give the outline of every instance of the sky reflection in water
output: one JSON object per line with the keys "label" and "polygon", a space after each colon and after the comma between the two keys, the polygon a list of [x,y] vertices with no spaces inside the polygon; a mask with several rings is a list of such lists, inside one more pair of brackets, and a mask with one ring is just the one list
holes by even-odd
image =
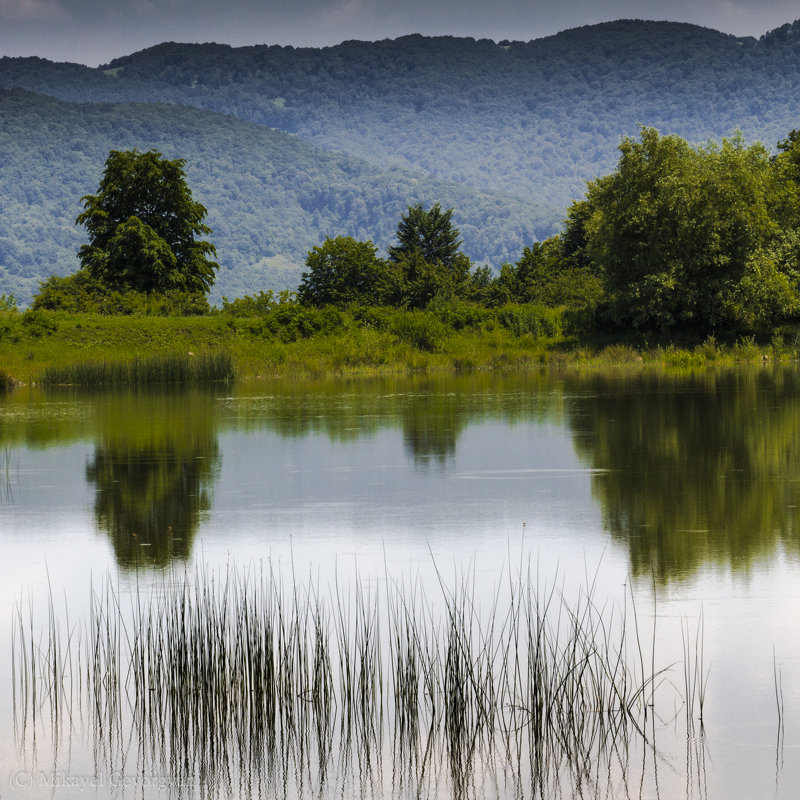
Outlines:
{"label": "sky reflection in water", "polygon": [[[49,583],[69,599],[69,615],[76,620],[86,608],[89,581],[117,571],[124,591],[168,569],[263,564],[326,587],[357,574],[367,585],[384,586],[385,575],[414,576],[435,586],[437,570],[449,583],[470,575],[478,597],[488,603],[504,568],[529,570],[573,597],[593,579],[598,602],[620,603],[632,587],[645,628],[650,629],[654,607],[658,615],[657,654],[666,664],[682,653],[681,629],[695,629],[702,607],[705,663],[710,664],[706,734],[714,758],[709,797],[757,795],[770,784],[775,797],[788,797],[800,774],[790,755],[800,742],[790,710],[799,706],[800,624],[798,493],[800,466],[800,377],[793,369],[770,372],[735,371],[678,376],[656,373],[390,380],[347,384],[245,384],[232,391],[42,395],[23,391],[0,401],[0,467],[4,477],[0,514],[2,611],[5,618],[21,593],[40,603]],[[787,712],[782,754],[776,754],[772,646],[779,664]],[[686,754],[677,749],[664,781],[685,791]],[[11,773],[20,762],[5,756],[0,765]],[[10,720],[9,699],[3,697],[0,714]],[[14,753],[14,745],[0,736],[4,753]]]}

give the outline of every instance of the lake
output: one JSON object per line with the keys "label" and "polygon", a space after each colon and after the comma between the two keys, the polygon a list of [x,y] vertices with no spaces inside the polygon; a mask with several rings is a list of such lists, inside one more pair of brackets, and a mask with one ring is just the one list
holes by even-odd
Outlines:
{"label": "lake", "polygon": [[249,382],[204,390],[45,392],[26,387],[0,397],[0,650],[0,797],[472,797],[795,798],[800,777],[800,370],[773,366],[742,370],[562,372],[329,382]]}

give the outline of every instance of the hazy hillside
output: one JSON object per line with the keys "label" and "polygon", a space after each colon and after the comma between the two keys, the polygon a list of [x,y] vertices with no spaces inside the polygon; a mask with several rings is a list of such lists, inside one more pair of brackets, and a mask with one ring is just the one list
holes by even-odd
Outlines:
{"label": "hazy hillside", "polygon": [[[81,195],[95,189],[105,154],[110,147],[157,147],[169,155],[185,157],[195,194],[208,206],[224,271],[217,294],[292,284],[305,251],[326,235],[350,234],[387,244],[401,209],[418,199],[454,207],[470,256],[496,264],[515,258],[532,237],[550,234],[570,200],[582,195],[585,180],[614,169],[620,136],[635,135],[640,122],[697,142],[720,138],[740,129],[748,141],[760,140],[771,147],[800,123],[800,24],[787,25],[758,39],[738,38],[688,24],[622,21],[576,29],[529,43],[414,36],[372,43],[348,42],[330,48],[162,44],[95,69],[34,58],[0,59],[0,88],[21,87],[72,102],[63,106],[16,92],[0,100],[0,292],[10,287],[25,295],[42,273],[71,271],[81,232],[72,225]],[[206,114],[155,103],[179,104],[231,115]]]}
{"label": "hazy hillside", "polygon": [[109,149],[156,148],[169,157],[185,157],[187,175],[195,197],[206,206],[221,269],[212,297],[235,296],[265,288],[295,288],[306,252],[327,236],[351,235],[387,246],[392,239],[400,215],[409,202],[439,202],[455,208],[454,218],[461,229],[466,251],[475,259],[497,264],[519,257],[523,247],[551,230],[558,220],[551,216],[548,226],[539,223],[548,214],[519,200],[481,192],[399,170],[381,170],[352,157],[324,152],[294,136],[231,117],[179,106],[122,104],[118,105],[68,103],[21,90],[0,91],[0,293],[12,291],[25,301],[42,278],[52,273],[65,274],[77,269],[77,248],[86,240],[85,231],[74,224],[83,194],[95,193]]}
{"label": "hazy hillside", "polygon": [[800,121],[800,38],[791,26],[760,38],[738,38],[688,24],[624,21],[582,28],[526,43],[416,36],[372,43],[350,42],[324,49],[165,44],[119,59],[97,70],[28,59],[0,60],[0,86],[17,85],[72,100],[123,100],[176,102],[221,111],[297,134],[327,149],[348,152],[383,166],[394,164],[424,170],[450,180],[543,201],[561,207],[582,192],[583,181],[613,168],[619,136],[635,134],[639,122],[698,141],[730,135],[738,127],[748,140],[757,139],[773,144]]}

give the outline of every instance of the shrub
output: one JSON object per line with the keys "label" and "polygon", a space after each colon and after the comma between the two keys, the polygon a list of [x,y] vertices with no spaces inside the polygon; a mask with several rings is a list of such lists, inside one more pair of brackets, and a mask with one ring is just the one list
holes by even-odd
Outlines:
{"label": "shrub", "polygon": [[222,313],[227,315],[245,317],[263,316],[269,312],[277,303],[274,293],[271,291],[260,291],[257,295],[251,296],[249,295],[229,301],[226,297],[222,297]]}
{"label": "shrub", "polygon": [[400,341],[410,344],[421,351],[431,352],[440,351],[447,332],[442,322],[429,312],[419,311],[408,311],[398,316],[394,321],[393,332]]}
{"label": "shrub", "polygon": [[492,315],[487,309],[474,303],[461,300],[451,295],[440,295],[433,298],[427,306],[427,310],[437,316],[439,320],[452,330],[477,329],[491,319]]}
{"label": "shrub", "polygon": [[542,337],[556,337],[562,334],[562,310],[533,305],[507,305],[497,310],[497,318],[499,323],[518,337],[528,333],[535,339]]}
{"label": "shrub", "polygon": [[43,312],[36,310],[28,310],[22,316],[22,323],[26,330],[29,336],[37,338],[52,334],[58,329],[58,325],[50,316]]}
{"label": "shrub", "polygon": [[80,270],[66,277],[53,276],[42,282],[31,306],[32,310],[52,310],[73,313],[94,313],[108,315],[174,316],[197,316],[209,313],[210,307],[204,293],[175,290],[171,290],[161,293],[155,292],[121,291],[110,288],[98,280],[92,278],[86,270]]}
{"label": "shrub", "polygon": [[355,321],[359,324],[361,328],[370,329],[378,331],[393,331],[395,320],[405,312],[402,310],[384,306],[358,306],[351,309],[351,313]]}
{"label": "shrub", "polygon": [[289,342],[310,338],[319,334],[327,334],[339,330],[344,327],[344,318],[342,313],[336,308],[329,306],[319,309],[311,307],[305,307],[295,303],[281,303],[273,308],[264,319],[264,328],[282,341]]}

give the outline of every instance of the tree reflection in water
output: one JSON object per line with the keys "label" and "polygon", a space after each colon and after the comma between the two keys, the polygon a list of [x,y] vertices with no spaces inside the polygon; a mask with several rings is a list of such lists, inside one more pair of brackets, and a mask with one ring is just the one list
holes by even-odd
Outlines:
{"label": "tree reflection in water", "polygon": [[800,377],[795,368],[770,371],[736,370],[679,375],[656,371],[631,375],[598,374],[569,381],[568,419],[578,453],[595,471],[591,487],[603,513],[604,526],[628,547],[633,574],[654,574],[661,583],[690,574],[708,564],[722,564],[745,570],[759,557],[770,554],[779,543],[796,553],[800,549]]}
{"label": "tree reflection in water", "polygon": [[129,569],[142,564],[166,566],[174,559],[187,559],[191,553],[193,540],[204,513],[211,508],[211,490],[221,461],[214,422],[213,395],[199,391],[181,391],[114,394],[99,404],[97,426],[99,437],[93,459],[86,467],[87,479],[96,486],[95,515],[98,527],[109,534],[118,565]]}

